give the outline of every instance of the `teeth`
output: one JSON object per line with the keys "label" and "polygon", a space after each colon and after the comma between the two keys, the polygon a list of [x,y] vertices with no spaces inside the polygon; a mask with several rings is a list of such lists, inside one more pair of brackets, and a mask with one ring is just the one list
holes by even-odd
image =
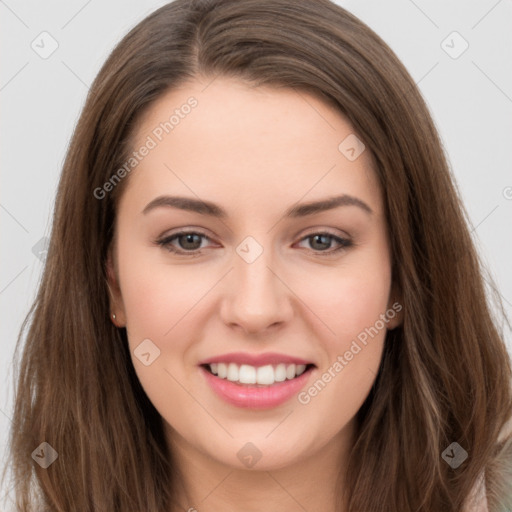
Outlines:
{"label": "teeth", "polygon": [[234,382],[238,381],[239,379],[239,369],[237,365],[233,363],[230,363],[227,368],[227,380]]}
{"label": "teeth", "polygon": [[[217,368],[217,375],[221,378],[226,378],[227,376],[227,365],[223,363],[218,363]],[[213,372],[212,366],[210,364],[210,368],[212,371]]]}
{"label": "teeth", "polygon": [[255,379],[258,384],[265,385],[271,385],[275,382],[274,370],[271,365],[268,365],[257,368],[256,375]]}
{"label": "teeth", "polygon": [[[239,382],[246,384],[256,384],[256,368],[252,366],[246,365],[241,365],[239,373]],[[235,363],[232,363],[229,365],[233,364]]]}
{"label": "teeth", "polygon": [[286,380],[290,380],[303,374],[306,369],[306,365],[298,365],[292,364],[286,365],[282,363],[277,365],[267,365],[259,367],[244,364],[240,365],[233,363],[213,363],[208,366],[212,373],[220,378],[228,380],[232,382],[238,382],[244,384],[256,384],[264,386],[272,385],[276,382],[282,382]]}
{"label": "teeth", "polygon": [[286,368],[285,364],[278,364],[274,371],[274,377],[275,381],[280,382],[285,381],[287,372],[286,373]]}
{"label": "teeth", "polygon": [[306,369],[306,365],[297,365],[296,368],[296,375],[298,376],[302,374]]}

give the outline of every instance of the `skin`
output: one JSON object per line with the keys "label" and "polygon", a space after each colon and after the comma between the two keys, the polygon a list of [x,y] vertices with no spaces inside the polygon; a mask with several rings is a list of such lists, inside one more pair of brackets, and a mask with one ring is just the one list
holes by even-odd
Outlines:
{"label": "skin", "polygon": [[[138,149],[155,128],[193,95],[199,103],[133,170],[118,206],[114,243],[108,262],[112,309],[116,325],[126,327],[135,370],[146,393],[163,418],[168,440],[182,476],[179,510],[217,511],[264,510],[272,502],[272,511],[335,510],[334,492],[337,472],[343,472],[355,432],[354,417],[367,396],[378,372],[386,331],[402,322],[399,313],[306,405],[293,398],[277,408],[262,411],[238,408],[221,400],[208,386],[197,364],[206,358],[235,351],[258,353],[272,351],[301,357],[317,364],[309,379],[306,390],[344,354],[362,331],[371,326],[398,300],[391,283],[391,256],[382,199],[369,150],[350,162],[337,148],[354,130],[345,118],[331,106],[311,95],[289,89],[255,88],[235,79],[218,77],[213,81],[199,78],[167,93],[150,107],[138,125],[133,146]],[[164,193],[215,202],[229,213],[223,220],[170,207],[158,207],[143,215],[146,204]],[[301,218],[282,217],[290,206],[344,194],[357,197],[371,208],[371,214],[356,206],[347,205]],[[203,253],[196,257],[176,255],[154,241],[184,229],[207,234],[197,241],[175,238],[171,245],[183,251]],[[264,249],[252,264],[240,257],[235,248],[249,235]],[[160,355],[147,367],[132,352],[146,338],[160,349]],[[236,455],[249,441],[261,452],[261,459],[250,469]],[[333,237],[316,243],[310,236],[327,231],[355,244],[333,253],[339,245]]]}

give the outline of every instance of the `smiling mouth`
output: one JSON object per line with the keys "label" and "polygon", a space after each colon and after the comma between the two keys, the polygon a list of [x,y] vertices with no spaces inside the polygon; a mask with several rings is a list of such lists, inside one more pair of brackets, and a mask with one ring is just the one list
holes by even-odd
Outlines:
{"label": "smiling mouth", "polygon": [[258,367],[246,364],[224,363],[218,363],[204,364],[200,366],[219,379],[227,380],[235,384],[245,387],[249,386],[254,387],[268,387],[283,382],[293,380],[310,371],[315,368],[315,364],[286,364],[282,363],[274,365],[270,364]]}

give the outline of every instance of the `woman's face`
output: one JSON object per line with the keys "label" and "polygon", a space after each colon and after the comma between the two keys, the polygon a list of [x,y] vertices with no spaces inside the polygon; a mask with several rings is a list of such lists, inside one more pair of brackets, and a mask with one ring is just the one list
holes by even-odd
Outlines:
{"label": "woman's face", "polygon": [[153,104],[138,126],[134,147],[137,161],[118,206],[115,243],[110,275],[116,324],[126,327],[134,368],[146,393],[164,420],[169,441],[178,449],[191,450],[217,462],[240,468],[277,469],[348,442],[354,426],[354,417],[367,396],[377,374],[387,330],[398,323],[396,298],[391,293],[391,261],[382,199],[369,152],[355,138],[351,125],[332,107],[310,95],[289,89],[251,88],[239,81],[218,77],[212,83],[196,81],[172,91]]}

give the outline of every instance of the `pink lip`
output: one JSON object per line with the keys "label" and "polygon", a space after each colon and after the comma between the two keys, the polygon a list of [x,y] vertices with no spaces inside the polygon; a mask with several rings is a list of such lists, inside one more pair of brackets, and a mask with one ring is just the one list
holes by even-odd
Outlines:
{"label": "pink lip", "polygon": [[238,352],[234,353],[230,353],[206,359],[200,362],[199,365],[202,365],[214,363],[227,363],[246,364],[257,367],[270,364],[275,365],[282,363],[287,364],[311,364],[313,362],[283,354],[269,352],[260,354],[253,354]]}
{"label": "pink lip", "polygon": [[258,387],[254,385],[239,384],[218,377],[209,372],[206,368],[200,367],[201,370],[212,390],[221,398],[230,404],[234,405],[241,408],[254,409],[267,409],[275,407],[284,403],[301,390],[305,385],[313,369],[312,367],[308,369],[301,375],[293,379],[281,382],[277,382],[270,386]]}

